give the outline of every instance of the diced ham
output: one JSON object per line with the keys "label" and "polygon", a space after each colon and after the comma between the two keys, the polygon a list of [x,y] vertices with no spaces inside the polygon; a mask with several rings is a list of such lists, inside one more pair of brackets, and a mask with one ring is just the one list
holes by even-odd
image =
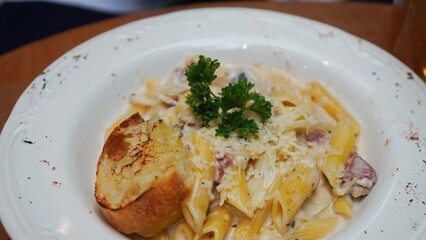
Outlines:
{"label": "diced ham", "polygon": [[361,157],[356,152],[352,152],[348,160],[346,165],[344,174],[342,178],[342,183],[341,188],[345,189],[346,193],[350,193],[355,198],[360,196],[367,195],[377,181],[377,175],[375,171],[369,163],[368,163]]}
{"label": "diced ham", "polygon": [[312,146],[313,143],[318,145],[322,145],[327,142],[329,138],[329,134],[326,132],[321,130],[315,129],[311,131],[306,135],[306,139],[308,146]]}
{"label": "diced ham", "polygon": [[225,170],[225,168],[229,166],[232,162],[232,158],[229,156],[225,154],[226,155],[222,156],[218,154],[216,154],[214,159],[216,160],[214,161],[215,167],[215,178],[214,182],[219,185],[222,181],[224,176]]}
{"label": "diced ham", "polygon": [[346,170],[343,179],[359,178],[358,179],[366,178],[373,181],[375,183],[377,180],[377,176],[375,170],[361,157],[355,152],[352,152],[347,163],[345,170]]}
{"label": "diced ham", "polygon": [[191,146],[189,144],[185,144],[184,147],[185,150],[187,151],[191,151]]}

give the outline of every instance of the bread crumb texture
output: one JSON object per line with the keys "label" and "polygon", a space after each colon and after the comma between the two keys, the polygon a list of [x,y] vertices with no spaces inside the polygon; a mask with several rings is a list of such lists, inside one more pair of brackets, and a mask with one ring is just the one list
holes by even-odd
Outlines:
{"label": "bread crumb texture", "polygon": [[143,231],[150,228],[165,216],[175,212],[180,208],[180,203],[192,190],[193,181],[191,160],[188,154],[184,149],[179,133],[159,119],[155,117],[145,122],[140,115],[136,113],[124,121],[112,131],[105,143],[97,165],[95,192],[95,197],[108,221],[117,229],[126,234]]}

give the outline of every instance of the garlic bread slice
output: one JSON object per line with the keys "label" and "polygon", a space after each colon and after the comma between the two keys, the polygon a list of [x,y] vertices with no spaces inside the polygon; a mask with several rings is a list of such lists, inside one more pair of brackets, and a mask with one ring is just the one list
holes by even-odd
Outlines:
{"label": "garlic bread slice", "polygon": [[159,119],[154,118],[145,122],[140,115],[137,113],[122,122],[114,129],[105,142],[97,167],[95,190],[95,197],[101,208],[104,215],[111,224],[120,231],[127,234],[134,233],[142,233],[146,230],[155,228],[161,230],[169,226],[160,227],[157,226],[164,217],[180,210],[180,203],[192,190],[193,179],[191,171],[191,161],[184,149],[179,133]]}

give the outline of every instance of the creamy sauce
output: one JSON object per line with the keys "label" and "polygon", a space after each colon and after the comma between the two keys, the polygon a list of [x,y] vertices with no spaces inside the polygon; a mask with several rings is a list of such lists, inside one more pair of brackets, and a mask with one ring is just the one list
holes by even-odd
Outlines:
{"label": "creamy sauce", "polygon": [[[307,93],[306,86],[277,69],[260,66],[251,67],[230,64],[222,65],[217,74],[218,78],[213,82],[212,91],[218,93],[222,87],[233,81],[242,73],[255,84],[256,91],[266,96],[274,105],[272,118],[264,124],[256,120],[260,128],[259,136],[250,140],[246,140],[233,137],[226,139],[215,136],[216,123],[212,123],[210,127],[202,127],[200,121],[196,119],[186,104],[185,99],[188,89],[181,69],[187,66],[181,66],[164,81],[146,79],[144,91],[131,96],[131,103],[126,114],[115,122],[107,131],[107,135],[125,118],[137,111],[143,116],[145,120],[150,119],[153,114],[157,114],[168,123],[180,131],[184,145],[193,150],[191,136],[194,131],[208,140],[211,145],[211,149],[215,154],[232,156],[233,164],[245,169],[248,188],[251,197],[248,208],[253,212],[265,206],[265,200],[275,197],[268,190],[280,176],[290,172],[294,165],[299,162],[313,166],[321,163],[328,149],[328,144],[308,144],[303,136],[311,129],[319,129],[329,133],[336,124],[334,119],[320,106],[312,102]],[[348,224],[348,220],[333,211],[334,194],[325,177],[322,176],[317,188],[304,202],[294,219],[292,224],[284,237],[292,234],[302,222],[313,220],[333,217],[337,218],[337,224],[328,234],[332,234],[338,231]],[[211,203],[210,209],[226,204],[227,197],[225,190],[230,188],[235,184],[226,174],[233,175],[229,166],[225,171],[225,180],[221,183],[214,186],[214,199]],[[274,228],[270,213],[256,238],[263,239],[284,239]],[[235,230],[240,220],[238,216],[233,218],[231,227],[227,233],[226,239],[233,239]],[[173,233],[175,225],[168,229],[169,233]]]}

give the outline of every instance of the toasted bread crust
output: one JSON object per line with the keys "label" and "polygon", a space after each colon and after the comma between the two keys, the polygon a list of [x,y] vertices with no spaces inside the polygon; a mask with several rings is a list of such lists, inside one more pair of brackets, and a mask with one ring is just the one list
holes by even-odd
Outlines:
{"label": "toasted bread crust", "polygon": [[169,216],[174,216],[178,221],[181,217],[181,208],[180,203],[192,190],[193,177],[191,171],[192,163],[187,157],[178,133],[159,119],[144,121],[140,115],[136,113],[124,121],[112,131],[105,143],[97,165],[95,192],[96,199],[106,219],[119,231],[128,234],[134,233],[149,234],[163,229],[174,223]]}
{"label": "toasted bread crust", "polygon": [[136,126],[144,122],[143,118],[141,117],[139,113],[135,113],[126,119],[117,126],[111,133],[108,137],[105,143],[101,154],[98,162],[96,174],[97,178],[98,178],[95,185],[95,194],[97,202],[102,206],[109,208],[113,208],[113,207],[106,197],[101,194],[100,181],[99,177],[101,166],[106,159],[111,159],[118,162],[124,158],[128,152],[130,147],[129,142],[125,140],[132,137],[131,135],[123,133],[123,129],[129,128],[131,126]]}
{"label": "toasted bread crust", "polygon": [[137,112],[127,119],[120,123],[118,127],[114,129],[110,135],[105,143],[102,154],[100,155],[106,155],[112,159],[116,161],[120,160],[125,156],[129,149],[130,145],[129,143],[125,141],[126,138],[131,136],[124,134],[119,130],[127,128],[130,126],[134,126],[139,124],[144,121],[141,116]]}
{"label": "toasted bread crust", "polygon": [[174,173],[165,179],[156,182],[151,188],[135,201],[123,208],[117,210],[113,210],[103,207],[101,209],[104,215],[111,224],[118,230],[124,233],[128,234],[136,232],[142,232],[156,224],[161,217],[171,212],[180,207],[181,202],[192,190],[186,186],[184,181],[179,177],[177,173]]}

